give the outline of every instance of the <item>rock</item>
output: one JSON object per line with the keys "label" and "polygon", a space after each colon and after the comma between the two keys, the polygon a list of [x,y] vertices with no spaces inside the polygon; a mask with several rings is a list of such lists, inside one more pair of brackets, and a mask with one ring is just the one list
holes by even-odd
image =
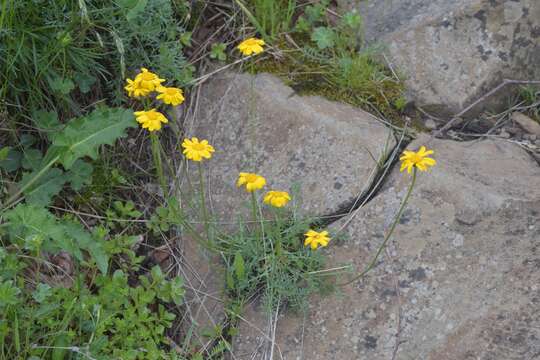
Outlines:
{"label": "rock", "polygon": [[[385,44],[391,61],[407,78],[406,82],[411,98],[424,108],[443,113],[437,108],[447,108],[455,114],[501,83],[504,78],[520,80],[534,80],[540,78],[540,67],[532,65],[540,63],[540,2],[536,0],[407,0],[400,1],[374,0],[368,1],[342,0],[346,8],[357,7],[366,20],[368,39]],[[495,101],[508,97],[508,87],[493,96],[484,105],[496,105]],[[506,106],[501,100],[499,106]],[[481,105],[474,110],[482,110]]]}
{"label": "rock", "polygon": [[504,139],[508,139],[512,136],[511,135],[508,131],[504,130],[502,130],[499,132],[499,136]]}
{"label": "rock", "polygon": [[427,129],[432,130],[436,129],[437,127],[437,125],[434,120],[430,119],[427,119],[424,124]]}
{"label": "rock", "polygon": [[536,136],[540,136],[540,124],[529,117],[523,114],[518,112],[514,112],[511,117],[511,119],[517,123],[524,130],[531,134]]}
{"label": "rock", "polygon": [[296,183],[300,186],[299,195],[295,199],[302,199],[301,209],[306,213],[321,215],[334,211],[357,196],[370,179],[370,174],[376,165],[371,156],[378,158],[393,147],[395,143],[390,131],[373,116],[359,109],[314,96],[301,97],[275,77],[267,74],[256,75],[226,73],[215,78],[204,85],[199,105],[200,112],[195,123],[186,125],[187,135],[208,139],[217,151],[207,164],[207,175],[211,206],[220,219],[234,220],[241,203],[249,200],[249,196],[234,185],[240,172],[254,172],[263,175],[268,180],[265,190],[276,189],[290,191]]}
{"label": "rock", "polygon": [[[434,151],[438,164],[428,173],[419,173],[415,189],[387,250],[376,267],[362,281],[343,287],[339,295],[313,299],[305,317],[287,314],[277,321],[275,353],[283,353],[283,359],[368,359],[373,360],[406,359],[444,360],[457,359],[533,359],[540,351],[540,243],[540,167],[518,145],[499,140],[466,142],[421,138],[409,145],[412,150],[427,143]],[[329,267],[350,263],[360,270],[371,260],[392,220],[411,180],[409,176],[394,169],[383,191],[356,214],[345,231],[350,238],[348,244],[328,246]],[[248,341],[242,334],[254,333],[245,322],[241,327],[234,354],[239,359],[264,359],[259,353],[269,346],[262,336]],[[344,219],[332,226],[335,233],[344,223]]]}

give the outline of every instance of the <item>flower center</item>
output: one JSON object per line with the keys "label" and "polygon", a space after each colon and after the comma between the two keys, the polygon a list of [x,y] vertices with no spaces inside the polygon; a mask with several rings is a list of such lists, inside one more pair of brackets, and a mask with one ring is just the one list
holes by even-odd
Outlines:
{"label": "flower center", "polygon": [[150,73],[146,72],[144,72],[141,74],[141,78],[145,81],[150,81],[154,80],[154,75]]}
{"label": "flower center", "polygon": [[164,92],[165,94],[169,96],[173,96],[176,95],[177,91],[178,90],[174,89],[167,88]]}
{"label": "flower center", "polygon": [[195,151],[204,151],[206,147],[204,144],[198,143],[193,143],[192,148]]}
{"label": "flower center", "polygon": [[414,154],[411,158],[410,160],[415,164],[416,164],[420,163],[423,159],[423,157],[417,154]]}
{"label": "flower center", "polygon": [[250,174],[246,176],[246,180],[248,183],[252,183],[256,182],[257,179],[257,175],[251,174]]}

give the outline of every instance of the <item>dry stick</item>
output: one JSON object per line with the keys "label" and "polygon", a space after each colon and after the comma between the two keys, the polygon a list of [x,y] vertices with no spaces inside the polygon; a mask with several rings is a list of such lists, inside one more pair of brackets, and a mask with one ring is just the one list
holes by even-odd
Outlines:
{"label": "dry stick", "polygon": [[366,275],[369,271],[373,269],[380,255],[384,249],[394,230],[401,217],[406,205],[414,187],[416,180],[416,175],[417,171],[414,167],[413,173],[413,177],[410,185],[406,195],[401,204],[397,214],[389,230],[386,235],[384,240],[373,259],[364,270],[352,279],[345,283],[339,285],[344,286],[352,283]]}
{"label": "dry stick", "polygon": [[474,107],[492,95],[505,86],[511,84],[540,84],[540,80],[536,80],[524,81],[518,80],[504,79],[501,83],[490,91],[468,106],[466,107],[453,117],[450,121],[434,134],[435,138],[439,136],[444,132],[451,128],[454,123],[462,116]]}

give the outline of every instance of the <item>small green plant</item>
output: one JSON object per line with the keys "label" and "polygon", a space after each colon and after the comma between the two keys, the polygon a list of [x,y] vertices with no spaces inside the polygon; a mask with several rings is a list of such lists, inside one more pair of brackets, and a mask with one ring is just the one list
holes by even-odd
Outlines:
{"label": "small green plant", "polygon": [[168,0],[139,1],[135,0],[103,1],[90,1],[68,0],[64,1],[40,0],[30,2],[6,0],[0,5],[0,104],[19,120],[24,119],[19,113],[27,114],[40,109],[56,111],[61,119],[83,113],[88,105],[107,97],[117,105],[125,98],[122,89],[124,80],[128,71],[126,63],[135,68],[150,67],[178,83],[183,84],[191,80],[193,69],[184,58],[183,49],[190,45],[191,35],[183,26],[188,10],[186,3]]}
{"label": "small green plant", "polygon": [[266,41],[277,40],[280,35],[286,33],[291,29],[293,16],[296,9],[296,0],[250,0],[245,4],[240,0],[234,0],[246,14],[257,30],[263,37]]}
{"label": "small green plant", "polygon": [[519,96],[520,100],[522,100],[528,114],[537,121],[540,122],[540,90],[538,87],[530,86],[524,86],[520,88]]}
{"label": "small green plant", "polygon": [[[382,63],[375,48],[365,47],[363,36],[363,18],[355,11],[347,12],[336,21],[330,21],[327,12],[329,1],[324,0],[303,7],[291,31],[286,35],[294,40],[294,48],[284,37],[271,39],[276,46],[285,48],[280,57],[266,59],[257,63],[256,71],[275,73],[281,75],[298,93],[323,95],[333,100],[344,101],[371,111],[379,112],[397,121],[403,108],[403,83],[392,70]],[[248,16],[248,17],[259,30],[258,20]]]}
{"label": "small green plant", "polygon": [[211,46],[210,58],[215,59],[220,61],[224,61],[228,58],[225,52],[226,46],[226,44],[222,43],[216,43]]}

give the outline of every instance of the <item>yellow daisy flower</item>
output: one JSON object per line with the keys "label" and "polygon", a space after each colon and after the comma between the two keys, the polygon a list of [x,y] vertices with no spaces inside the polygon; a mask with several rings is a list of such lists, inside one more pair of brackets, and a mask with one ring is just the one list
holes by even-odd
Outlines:
{"label": "yellow daisy flower", "polygon": [[151,72],[147,69],[145,68],[141,68],[141,72],[140,73],[136,75],[135,80],[140,82],[140,87],[147,89],[149,92],[152,91],[161,86],[161,83],[165,81],[164,79],[160,79],[157,74]]}
{"label": "yellow daisy flower", "polygon": [[243,55],[248,56],[252,54],[258,54],[264,51],[263,47],[265,44],[264,40],[255,38],[248,38],[240,43],[237,47],[237,48]]}
{"label": "yellow daisy flower", "polygon": [[209,159],[212,157],[212,153],[216,150],[209,144],[207,140],[198,141],[200,140],[196,137],[192,137],[192,139],[185,139],[182,144],[183,149],[184,147],[183,153],[187,159],[198,162],[202,161],[204,159]]}
{"label": "yellow daisy flower", "polygon": [[436,165],[436,161],[428,156],[435,152],[432,150],[426,150],[425,146],[421,146],[417,152],[405,150],[400,158],[402,162],[400,172],[407,168],[407,172],[410,174],[414,166],[415,167],[422,171],[425,171],[429,168],[427,167]]}
{"label": "yellow daisy flower", "polygon": [[265,196],[263,200],[263,202],[270,205],[275,207],[280,208],[284,206],[291,200],[290,196],[287,192],[281,191],[269,191]]}
{"label": "yellow daisy flower", "polygon": [[184,98],[182,90],[178,88],[172,87],[166,87],[160,86],[156,88],[160,94],[155,98],[162,101],[166,104],[170,105],[175,106],[179,105],[184,102],[185,98]]}
{"label": "yellow daisy flower", "polygon": [[317,232],[313,230],[309,230],[308,232],[304,234],[306,238],[305,239],[304,245],[307,246],[309,245],[313,250],[317,249],[319,245],[322,247],[326,247],[331,239],[328,235],[328,231]]}
{"label": "yellow daisy flower", "polygon": [[140,80],[136,80],[126,79],[127,84],[124,88],[128,93],[129,98],[130,97],[142,97],[147,96],[150,92],[151,91],[146,88],[141,86],[141,82]]}
{"label": "yellow daisy flower", "polygon": [[141,124],[142,128],[144,128],[151,132],[161,129],[162,123],[168,123],[167,118],[163,114],[159,112],[154,109],[147,111],[142,111],[134,112],[137,121]]}
{"label": "yellow daisy flower", "polygon": [[244,185],[247,192],[252,192],[261,189],[265,186],[266,182],[265,178],[259,175],[252,173],[247,173],[241,172],[237,181],[237,187],[240,187]]}

